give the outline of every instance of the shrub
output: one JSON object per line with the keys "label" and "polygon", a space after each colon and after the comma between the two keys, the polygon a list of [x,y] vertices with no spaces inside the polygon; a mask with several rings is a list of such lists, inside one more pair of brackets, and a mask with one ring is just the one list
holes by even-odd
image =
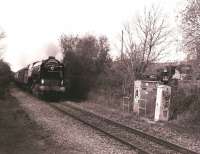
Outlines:
{"label": "shrub", "polygon": [[172,95],[171,112],[171,117],[172,119],[185,120],[194,120],[198,118],[197,115],[200,115],[200,102],[199,92],[192,82],[190,84],[179,84],[178,88],[176,89],[172,89]]}
{"label": "shrub", "polygon": [[109,46],[107,38],[102,36],[102,37],[97,38],[96,36],[91,35],[87,35],[82,37],[74,36],[67,36],[65,35],[61,37],[61,47],[63,50],[63,62],[65,66],[65,76],[66,80],[68,79],[70,83],[69,95],[70,97],[74,97],[76,99],[83,99],[87,98],[87,95],[90,90],[94,87],[100,74],[105,71],[105,69],[110,64],[111,60],[109,56]]}
{"label": "shrub", "polygon": [[0,60],[0,97],[3,97],[5,95],[9,85],[11,77],[11,70],[9,65],[7,64],[9,63],[7,63],[2,60]]}

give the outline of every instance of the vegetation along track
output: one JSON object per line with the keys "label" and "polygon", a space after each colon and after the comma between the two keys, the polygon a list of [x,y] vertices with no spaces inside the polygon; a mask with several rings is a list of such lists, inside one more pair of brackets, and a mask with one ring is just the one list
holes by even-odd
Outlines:
{"label": "vegetation along track", "polygon": [[99,116],[93,113],[83,110],[65,102],[62,102],[58,103],[50,103],[51,106],[64,113],[65,114],[69,115],[90,126],[103,132],[107,135],[121,142],[138,151],[138,153],[151,154],[172,154],[176,153],[191,154],[198,154],[195,152],[190,150],[172,143],[150,135],[135,129],[125,126],[121,124],[108,119],[104,117]]}

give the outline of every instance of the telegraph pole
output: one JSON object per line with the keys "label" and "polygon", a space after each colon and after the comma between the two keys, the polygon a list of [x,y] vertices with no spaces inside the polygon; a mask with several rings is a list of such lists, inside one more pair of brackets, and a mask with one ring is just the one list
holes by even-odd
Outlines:
{"label": "telegraph pole", "polygon": [[124,40],[123,35],[123,29],[122,31],[122,35],[121,38],[122,36],[121,41],[121,62],[123,59],[123,44]]}

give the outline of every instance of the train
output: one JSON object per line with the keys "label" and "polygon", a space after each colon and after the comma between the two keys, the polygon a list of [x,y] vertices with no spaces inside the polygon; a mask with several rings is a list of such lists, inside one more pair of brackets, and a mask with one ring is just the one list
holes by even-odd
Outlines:
{"label": "train", "polygon": [[64,65],[58,60],[55,57],[51,56],[49,58],[41,61],[37,61],[33,63],[32,63],[16,72],[14,75],[14,79],[17,84],[22,86],[28,89],[35,95],[40,97],[50,93],[59,94],[64,94],[66,89],[65,85],[64,84]]}

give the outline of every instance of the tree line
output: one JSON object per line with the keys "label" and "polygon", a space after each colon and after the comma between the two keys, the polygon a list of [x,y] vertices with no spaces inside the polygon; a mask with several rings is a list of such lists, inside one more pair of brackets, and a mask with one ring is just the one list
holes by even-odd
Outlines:
{"label": "tree line", "polygon": [[[161,8],[154,6],[144,9],[143,13],[135,16],[134,20],[126,23],[123,27],[123,36],[120,41],[122,44],[121,54],[117,59],[113,60],[110,56],[110,45],[106,36],[97,37],[93,35],[78,36],[62,35],[60,38],[60,43],[63,53],[63,62],[66,67],[66,71],[72,88],[70,93],[73,95],[82,96],[86,97],[88,92],[92,89],[99,88],[110,88],[114,90],[124,88],[128,92],[133,94],[133,86],[134,80],[141,79],[145,72],[151,64],[159,61],[162,57],[167,56],[170,51],[166,54],[166,49],[170,46],[173,41],[173,29],[171,29],[167,16],[162,12]],[[196,72],[200,72],[199,66],[200,54],[200,6],[200,2],[197,0],[188,0],[185,8],[180,13],[181,22],[180,26],[182,30],[182,50],[185,51],[189,58],[190,56],[194,62],[193,68]]]}

